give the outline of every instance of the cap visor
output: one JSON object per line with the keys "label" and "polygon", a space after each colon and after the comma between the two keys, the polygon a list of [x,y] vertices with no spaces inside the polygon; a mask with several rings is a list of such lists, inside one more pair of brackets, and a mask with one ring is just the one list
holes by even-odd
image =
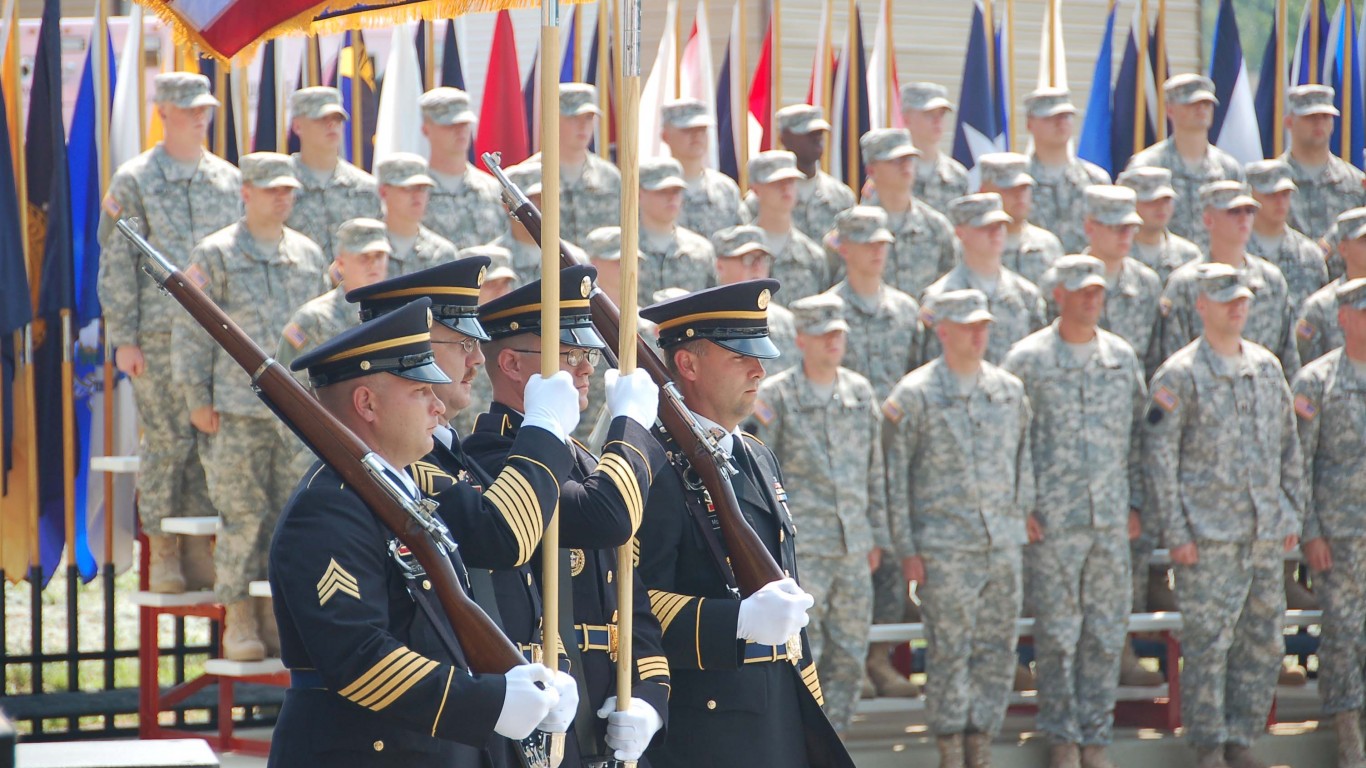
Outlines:
{"label": "cap visor", "polygon": [[1036,186],[1037,182],[1032,176],[1027,173],[1019,173],[1016,176],[1000,180],[997,185],[1003,189],[1013,189],[1022,186]]}
{"label": "cap visor", "polygon": [[391,186],[405,187],[418,186],[435,186],[435,181],[429,176],[425,174],[416,174],[403,179],[387,182],[386,183]]}
{"label": "cap visor", "polygon": [[666,177],[655,184],[647,186],[642,184],[641,189],[645,191],[658,191],[666,189],[684,189],[688,186],[682,179],[675,177]]}
{"label": "cap visor", "polygon": [[591,326],[562,328],[560,332],[560,343],[564,345],[589,348],[604,349],[608,346]]}
{"label": "cap visor", "polygon": [[718,258],[739,258],[749,254],[759,252],[772,255],[763,244],[755,242],[751,242],[742,245],[734,250],[724,254],[718,254]]}
{"label": "cap visor", "polygon": [[1042,118],[1050,118],[1062,114],[1077,114],[1077,109],[1073,104],[1069,103],[1055,105],[1048,109],[1038,113],[1031,113],[1031,116]]}
{"label": "cap visor", "polygon": [[1330,105],[1322,104],[1308,106],[1304,109],[1293,112],[1294,116],[1305,116],[1323,114],[1331,115],[1338,118],[1341,115],[1340,110]]}
{"label": "cap visor", "polygon": [[952,102],[945,98],[941,97],[934,97],[918,109],[921,111],[930,111],[943,108],[948,109],[952,111],[956,111],[956,107]]}
{"label": "cap visor", "polygon": [[436,321],[449,328],[481,342],[491,341],[491,337],[487,333],[476,317],[460,317],[458,318],[436,318]]}
{"label": "cap visor", "polygon": [[1136,199],[1140,202],[1150,202],[1161,199],[1174,199],[1178,196],[1174,188],[1168,186],[1164,186],[1147,193],[1138,195]]}
{"label": "cap visor", "polygon": [[1351,240],[1356,240],[1366,236],[1366,223],[1364,223],[1349,231],[1342,239]]}
{"label": "cap visor", "polygon": [[492,269],[485,277],[485,282],[504,279],[510,279],[515,280],[518,274],[510,268],[499,266]]}
{"label": "cap visor", "polygon": [[1207,101],[1213,103],[1216,107],[1220,103],[1214,93],[1206,90],[1201,90],[1194,93],[1183,102],[1185,104],[1193,104]]}
{"label": "cap visor", "polygon": [[709,127],[714,125],[714,121],[706,115],[696,115],[680,122],[668,123],[674,127],[684,129],[702,127]]}
{"label": "cap visor", "polygon": [[783,168],[775,171],[758,183],[773,183],[790,179],[795,180],[804,178],[804,174],[796,168]]}
{"label": "cap visor", "polygon": [[446,384],[452,381],[433,361],[412,368],[389,371],[395,375],[408,380],[419,382],[435,384]]}
{"label": "cap visor", "polygon": [[1240,298],[1245,298],[1252,299],[1254,296],[1253,292],[1245,286],[1239,285],[1206,294],[1209,299],[1217,303],[1227,303]]}
{"label": "cap visor", "polygon": [[922,155],[921,150],[909,145],[903,145],[894,149],[879,159],[882,160],[891,160],[909,156],[914,156],[918,157]]}
{"label": "cap visor", "polygon": [[798,134],[805,134],[817,131],[827,131],[831,130],[831,124],[822,118],[817,118],[791,126],[788,130]]}
{"label": "cap visor", "polygon": [[187,103],[178,106],[189,109],[207,106],[216,107],[222,106],[217,98],[209,94],[199,94],[192,99]]}
{"label": "cap visor", "polygon": [[974,228],[989,226],[1000,223],[1009,223],[1013,220],[1011,216],[1003,211],[992,211],[974,218],[967,223],[967,226]]}
{"label": "cap visor", "polygon": [[562,114],[568,117],[575,117],[589,113],[600,116],[602,114],[600,109],[595,104],[586,104],[570,111],[563,111]]}
{"label": "cap visor", "polygon": [[343,249],[349,252],[360,254],[366,253],[381,252],[391,255],[394,253],[391,245],[387,239],[375,239],[362,244],[361,246],[355,249]]}
{"label": "cap visor", "polygon": [[313,116],[315,120],[334,115],[339,115],[345,120],[350,120],[350,115],[340,104],[327,104],[322,107],[317,115]]}
{"label": "cap visor", "polygon": [[759,359],[775,359],[780,357],[780,351],[767,335],[761,337],[726,339],[710,339],[716,344],[735,353]]}
{"label": "cap visor", "polygon": [[850,332],[850,327],[846,321],[836,318],[800,331],[805,335],[823,335],[835,331],[839,331]]}
{"label": "cap visor", "polygon": [[1108,287],[1105,279],[1097,275],[1086,275],[1076,280],[1065,282],[1063,287],[1070,292],[1080,291],[1085,288],[1093,286]]}
{"label": "cap visor", "polygon": [[438,118],[427,118],[439,125],[452,125],[469,123],[473,123],[477,121],[477,117],[472,111],[466,110],[449,116],[445,116]]}
{"label": "cap visor", "polygon": [[996,318],[988,310],[980,309],[971,312],[961,318],[944,318],[942,319],[964,325],[982,322],[995,322]]}
{"label": "cap visor", "polygon": [[299,190],[302,186],[298,180],[291,176],[279,176],[256,183],[252,183],[251,186],[264,189],[267,188],[290,187]]}

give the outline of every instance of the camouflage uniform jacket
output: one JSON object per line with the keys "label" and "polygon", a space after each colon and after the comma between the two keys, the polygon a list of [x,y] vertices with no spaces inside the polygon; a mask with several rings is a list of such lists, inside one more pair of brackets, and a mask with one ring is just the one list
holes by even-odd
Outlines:
{"label": "camouflage uniform jacket", "polygon": [[1143,509],[1144,493],[1142,472],[1141,427],[1147,399],[1143,367],[1127,343],[1118,336],[1098,328],[1095,352],[1080,365],[1059,335],[1056,323],[1017,342],[1001,367],[1020,378],[1033,413],[1030,435],[1037,498],[1032,512],[1048,532],[1074,528],[1121,529],[1127,525],[1129,509]]}
{"label": "camouflage uniform jacket", "polygon": [[1002,256],[1002,265],[1038,286],[1044,274],[1056,259],[1066,254],[1060,240],[1052,232],[1026,222],[1018,236],[1009,239],[1006,249]]}
{"label": "camouflage uniform jacket", "polygon": [[142,257],[130,241],[114,229],[115,221],[122,218],[136,219],[140,233],[171,262],[184,267],[193,248],[201,239],[231,224],[241,216],[240,173],[236,167],[205,151],[192,174],[168,156],[160,144],[123,164],[114,175],[102,205],[99,235],[102,250],[97,284],[109,342],[113,347],[137,345],[139,334],[172,333],[172,321],[184,312],[161,294],[158,285],[140,269]]}
{"label": "camouflage uniform jacket", "polygon": [[647,305],[651,296],[657,291],[671,287],[680,288],[691,292],[715,286],[717,281],[715,250],[708,239],[680,226],[675,228],[674,234],[665,249],[655,250],[655,245],[645,236],[640,237],[639,294]]}
{"label": "camouflage uniform jacket", "polygon": [[509,227],[509,215],[502,201],[501,185],[489,174],[471,166],[454,187],[448,186],[444,179],[434,176],[438,182],[432,190],[422,223],[439,235],[450,241],[459,249],[485,244],[507,231]]}
{"label": "camouflage uniform jacket", "polygon": [[412,250],[402,253],[390,234],[390,242],[394,252],[389,258],[388,277],[395,277],[423,270],[458,258],[458,251],[453,243],[424,226],[420,225]]}
{"label": "camouflage uniform jacket", "polygon": [[576,178],[562,172],[560,205],[561,221],[561,238],[577,243],[584,242],[591,231],[600,227],[618,225],[620,220],[621,176],[616,166],[593,153],[589,153],[582,173]]}
{"label": "camouflage uniform jacket", "polygon": [[[1293,376],[1300,366],[1300,359],[1292,336],[1293,314],[1284,277],[1276,267],[1260,257],[1245,254],[1244,265],[1238,270],[1243,273],[1249,288],[1254,292],[1243,337],[1272,351],[1279,358],[1287,376]],[[1204,257],[1177,270],[1169,279],[1160,302],[1162,334],[1160,341],[1164,360],[1203,334],[1203,323],[1196,311],[1197,287],[1197,266],[1209,259]]]}
{"label": "camouflage uniform jacket", "polygon": [[1275,251],[1263,248],[1263,242],[1254,233],[1247,243],[1247,252],[1265,259],[1278,268],[1286,280],[1292,308],[1298,309],[1307,297],[1330,281],[1323,253],[1319,246],[1300,232],[1288,228]]}
{"label": "camouflage uniform jacket", "polygon": [[924,331],[920,321],[920,305],[911,296],[885,284],[880,286],[877,296],[870,300],[860,296],[844,280],[829,290],[841,297],[845,303],[844,318],[849,325],[844,366],[868,378],[880,400],[885,398],[900,379],[919,365],[919,353],[922,347]]}
{"label": "camouflage uniform jacket", "polygon": [[1103,169],[1087,161],[1074,157],[1060,172],[1039,162],[1036,156],[1031,153],[1028,171],[1037,183],[1033,190],[1033,206],[1030,220],[1050,231],[1058,237],[1066,254],[1078,253],[1088,244],[1083,227],[1084,191],[1090,185],[1110,185],[1111,179]]}
{"label": "camouflage uniform jacket", "polygon": [[710,168],[704,169],[700,178],[693,182],[689,182],[683,193],[682,211],[678,221],[679,225],[708,239],[714,236],[716,232],[742,223],[740,191],[738,185],[726,175]]}
{"label": "camouflage uniform jacket", "polygon": [[339,158],[331,177],[321,185],[316,182],[314,172],[303,165],[299,153],[292,155],[295,174],[302,186],[295,194],[295,204],[286,225],[314,241],[329,260],[336,256],[333,247],[333,239],[339,226],[350,219],[365,217],[382,219],[382,207],[375,178],[346,160]]}
{"label": "camouflage uniform jacket", "polygon": [[[1046,325],[1045,308],[1038,287],[1005,268],[1000,271],[995,293],[988,295],[988,308],[995,318],[991,328],[985,358],[988,362],[999,364],[1013,344]],[[930,308],[934,296],[951,291],[979,288],[970,270],[961,264],[926,289],[922,301],[922,321],[927,328],[932,327],[933,319]],[[931,331],[923,334],[922,360],[928,361],[940,355],[941,349],[938,337]]]}
{"label": "camouflage uniform jacket", "polygon": [[917,158],[915,162],[915,179],[912,193],[916,199],[924,201],[930,207],[942,213],[946,211],[949,201],[969,193],[969,179],[967,171],[962,164],[945,154],[940,153],[932,165]]}
{"label": "camouflage uniform jacket", "polygon": [[975,387],[967,396],[962,395],[957,380],[940,357],[905,376],[882,405],[884,461],[887,468],[889,524],[900,557],[914,556],[920,548],[955,551],[978,551],[1026,544],[1025,514],[1034,507],[1034,480],[1029,437],[1031,409],[1019,379],[999,368],[983,362]]}
{"label": "camouflage uniform jacket", "polygon": [[1280,365],[1273,354],[1261,346],[1244,340],[1240,359],[1231,371],[1202,337],[1172,355],[1154,375],[1145,426],[1145,468],[1151,493],[1149,501],[1170,548],[1201,540],[1224,542],[1276,541],[1300,532],[1304,498],[1303,483],[1304,466],[1291,403],[1291,394]]}
{"label": "camouflage uniform jacket", "polygon": [[888,214],[890,229],[895,238],[889,249],[887,266],[884,270],[884,278],[888,284],[914,297],[920,297],[929,285],[953,269],[959,260],[960,247],[952,225],[946,217],[917,198],[909,211],[900,215]]}
{"label": "camouflage uniform jacket", "polygon": [[1154,257],[1135,241],[1130,255],[1155,272],[1160,280],[1160,285],[1164,285],[1171,273],[1184,264],[1201,257],[1202,253],[1201,249],[1189,240],[1167,230],[1163,236],[1162,242]]}
{"label": "camouflage uniform jacket", "polygon": [[1127,168],[1158,167],[1169,169],[1172,174],[1172,185],[1178,196],[1175,201],[1175,212],[1169,224],[1170,230],[1194,243],[1202,249],[1208,246],[1208,232],[1203,224],[1203,211],[1199,191],[1202,186],[1215,181],[1226,180],[1245,181],[1241,164],[1229,154],[1212,145],[1208,147],[1205,157],[1197,170],[1189,168],[1177,150],[1173,139],[1168,138],[1142,151],[1131,158]]}
{"label": "camouflage uniform jacket", "polygon": [[1344,344],[1344,338],[1337,317],[1338,303],[1335,290],[1345,281],[1340,277],[1309,296],[1301,306],[1295,326],[1295,341],[1301,362],[1306,365]]}
{"label": "camouflage uniform jacket", "polygon": [[[794,226],[812,240],[820,242],[833,227],[836,215],[856,204],[856,197],[849,187],[829,174],[818,169],[815,176],[797,181],[798,200],[793,215]],[[745,210],[746,220],[752,222],[757,215],[757,198],[751,190],[745,197]]]}
{"label": "camouflage uniform jacket", "polygon": [[[517,240],[511,233],[506,233],[493,240],[490,244],[506,248],[511,254],[511,268],[516,274],[515,287],[539,280],[541,276],[541,263],[542,253],[541,248],[533,243],[528,243]],[[582,263],[588,263],[588,255],[577,246],[562,238],[561,245]],[[647,295],[643,291],[639,294],[643,297]]]}
{"label": "camouflage uniform jacket", "polygon": [[886,521],[886,493],[881,451],[879,403],[867,379],[845,368],[838,369],[833,395],[823,398],[814,391],[801,366],[795,366],[762,381],[753,413],[761,426],[759,436],[774,453],[788,476],[802,479],[802,483],[789,489],[788,505],[799,533],[797,557],[834,557],[864,554],[877,547],[890,551],[892,544]]}
{"label": "camouflage uniform jacket", "polygon": [[1337,216],[1347,210],[1366,205],[1366,189],[1362,188],[1366,180],[1366,174],[1331,153],[1326,165],[1314,175],[1287,150],[1281,157],[1291,168],[1291,177],[1299,189],[1291,197],[1291,209],[1288,225],[1316,241],[1325,237],[1334,226]]}
{"label": "camouflage uniform jacket", "polygon": [[774,254],[771,270],[771,277],[780,281],[782,285],[782,298],[785,303],[790,303],[798,299],[823,292],[833,284],[826,254],[816,242],[794,226],[787,234],[776,237],[771,233],[766,233],[766,239]]}
{"label": "camouflage uniform jacket", "polygon": [[[359,305],[347,302],[345,296],[347,289],[344,285],[340,285],[327,292],[306,302],[292,316],[281,333],[274,358],[287,368],[293,360],[345,330],[359,325]],[[295,378],[304,386],[309,387],[307,371],[294,372]]]}
{"label": "camouflage uniform jacket", "polygon": [[1327,536],[1331,538],[1366,538],[1366,455],[1361,448],[1366,439],[1366,380],[1341,347],[1308,365],[1295,378],[1292,387],[1300,441],[1305,458],[1307,507],[1303,535],[1306,540]]}
{"label": "camouflage uniform jacket", "polygon": [[[262,253],[243,223],[228,226],[202,241],[192,253],[185,274],[253,340],[268,349],[277,345],[286,322],[295,309],[328,289],[327,262],[314,242],[287,227],[275,253]],[[173,380],[180,386],[190,409],[210,405],[221,414],[270,418],[270,411],[254,394],[249,379],[233,359],[221,349],[187,312],[179,314],[174,324],[171,359]]]}

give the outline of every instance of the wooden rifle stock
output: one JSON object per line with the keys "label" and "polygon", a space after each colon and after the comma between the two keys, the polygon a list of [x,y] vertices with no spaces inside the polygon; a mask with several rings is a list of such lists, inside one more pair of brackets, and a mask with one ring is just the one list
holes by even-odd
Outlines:
{"label": "wooden rifle stock", "polygon": [[[728,552],[737,587],[742,597],[748,597],[766,584],[784,578],[784,573],[767,548],[743,517],[729,477],[732,471],[714,439],[703,430],[686,406],[672,381],[664,362],[643,338],[637,337],[637,366],[647,371],[661,391],[658,416],[687,458],[711,498]],[[540,243],[540,212],[522,192],[502,171],[499,156],[486,153],[483,157],[486,166],[504,187],[506,203],[512,215],[521,223],[536,242]],[[613,301],[604,292],[595,289],[590,299],[593,324],[612,350],[619,349],[620,329],[620,313]],[[561,264],[566,268],[581,262],[560,243]]]}
{"label": "wooden rifle stock", "polygon": [[376,455],[293,378],[286,368],[264,352],[211,299],[151,245],[124,219],[115,225],[144,254],[143,269],[194,318],[252,379],[253,388],[270,409],[350,485],[373,514],[407,546],[424,569],[473,673],[502,674],[525,662],[521,653],[462,588],[444,548],[455,546],[433,522],[434,502],[413,502],[394,480],[388,479]]}

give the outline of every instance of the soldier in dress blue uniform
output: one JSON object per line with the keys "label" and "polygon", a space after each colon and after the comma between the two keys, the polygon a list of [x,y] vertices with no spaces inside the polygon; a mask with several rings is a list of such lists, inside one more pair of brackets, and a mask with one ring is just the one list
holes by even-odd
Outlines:
{"label": "soldier in dress blue uniform", "polygon": [[[606,376],[606,401],[612,419],[600,457],[573,441],[574,464],[560,491],[561,631],[583,701],[566,750],[566,765],[602,756],[636,761],[666,721],[670,671],[646,591],[637,579],[633,612],[634,673],[633,698],[627,711],[615,712],[616,651],[619,614],[616,599],[617,547],[630,540],[640,521],[653,479],[665,470],[665,454],[649,433],[658,409],[658,390],[643,369],[625,377],[610,369]],[[539,368],[541,283],[535,281],[479,307],[479,321],[493,340],[485,347],[494,396],[489,412],[480,416],[463,448],[490,474],[502,472],[517,456],[516,445],[528,410],[521,393],[525,379]],[[589,305],[597,270],[584,264],[561,271],[560,332],[561,369],[572,374],[580,392],[579,409],[587,407],[588,380],[605,344],[592,327]],[[534,558],[534,573],[541,574],[539,550]],[[513,636],[514,641],[531,642],[533,635]]]}
{"label": "soldier in dress blue uniform", "polygon": [[658,326],[660,345],[673,379],[701,425],[712,433],[739,473],[730,478],[743,515],[788,577],[769,583],[744,600],[740,599],[708,497],[675,441],[662,431],[657,434],[672,463],[656,477],[639,534],[641,575],[663,630],[664,645],[673,673],[670,735],[646,754],[655,768],[852,765],[846,756],[819,748],[838,740],[819,708],[822,702],[818,678],[803,636],[813,598],[797,585],[793,521],[787,508],[783,477],[772,451],[737,426],[751,415],[765,361],[780,354],[768,336],[767,308],[780,283],[775,280],[749,280],[685,295],[641,310],[642,317]]}
{"label": "soldier in dress blue uniform", "polygon": [[[319,462],[300,483],[281,516],[270,551],[269,572],[284,661],[292,678],[272,741],[270,767],[307,766],[481,766],[481,749],[495,736],[521,740],[535,729],[564,731],[578,702],[574,687],[539,665],[521,665],[503,675],[471,673],[430,587],[408,553],[332,467]],[[432,361],[430,300],[424,298],[349,330],[293,361],[294,370],[307,369],[319,402],[373,451],[414,500],[419,488],[398,470],[432,451],[432,434],[444,409],[431,387],[450,381]],[[563,441],[576,397],[567,375],[529,381],[526,396],[537,416],[522,428],[508,468],[521,475],[529,505],[552,510],[572,459]],[[441,498],[438,516],[450,522],[468,514],[469,500],[462,495]],[[470,589],[460,551],[479,549],[484,542],[465,541],[449,556],[465,590]]]}

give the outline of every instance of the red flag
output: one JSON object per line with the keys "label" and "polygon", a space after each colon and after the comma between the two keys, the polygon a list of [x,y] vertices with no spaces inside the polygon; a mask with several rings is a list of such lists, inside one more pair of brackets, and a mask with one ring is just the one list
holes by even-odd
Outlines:
{"label": "red flag", "polygon": [[522,88],[512,25],[508,11],[502,10],[496,22],[485,84],[478,131],[475,141],[475,154],[480,158],[484,152],[501,152],[503,167],[509,167],[525,160],[530,154],[525,111],[522,99]]}
{"label": "red flag", "polygon": [[771,129],[772,99],[771,68],[772,26],[771,20],[764,39],[763,46],[749,92],[749,111],[752,117],[761,126],[761,136],[760,151],[766,151],[773,148]]}

